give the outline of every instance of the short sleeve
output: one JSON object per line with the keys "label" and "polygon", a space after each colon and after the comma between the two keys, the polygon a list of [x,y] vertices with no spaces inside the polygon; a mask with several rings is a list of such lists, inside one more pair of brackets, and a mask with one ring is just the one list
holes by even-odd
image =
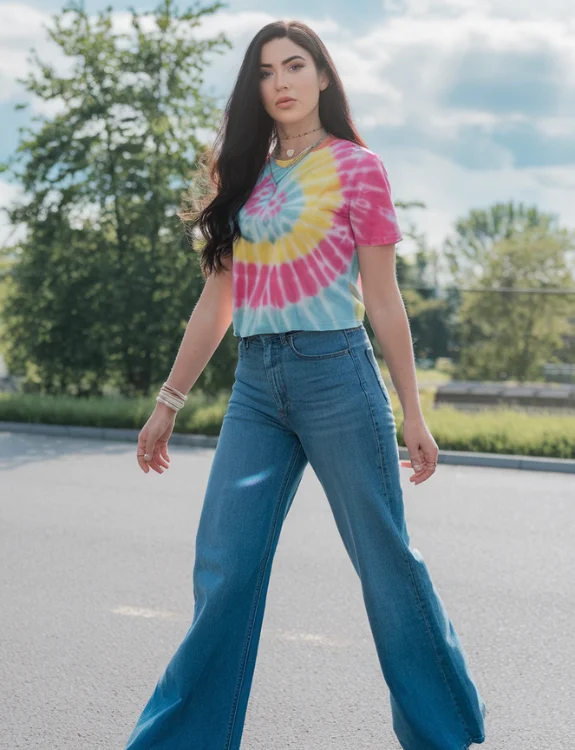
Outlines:
{"label": "short sleeve", "polygon": [[402,240],[402,235],[400,230],[394,205],[392,200],[389,179],[381,158],[371,150],[363,149],[359,161],[354,164],[354,182],[351,193],[349,208],[349,219],[356,246],[393,244]]}

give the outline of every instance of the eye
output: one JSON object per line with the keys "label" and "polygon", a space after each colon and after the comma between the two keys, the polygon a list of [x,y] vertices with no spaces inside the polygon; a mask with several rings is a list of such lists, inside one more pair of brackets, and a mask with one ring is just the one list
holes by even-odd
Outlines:
{"label": "eye", "polygon": [[[297,68],[295,69],[300,69],[304,67],[304,64],[300,63],[294,63],[294,64],[290,66],[290,69]],[[269,71],[261,71],[259,76],[260,80],[262,80],[268,77],[268,75]]]}

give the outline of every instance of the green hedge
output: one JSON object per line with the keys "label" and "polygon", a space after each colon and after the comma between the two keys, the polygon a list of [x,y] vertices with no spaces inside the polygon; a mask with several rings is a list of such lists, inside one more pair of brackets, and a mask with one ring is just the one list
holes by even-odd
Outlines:
{"label": "green hedge", "polygon": [[[139,429],[144,425],[156,405],[155,398],[134,398],[106,397],[82,398],[21,394],[0,394],[0,421],[5,421],[113,428],[124,428]],[[225,392],[210,397],[197,390],[190,393],[185,407],[177,414],[176,428],[177,432],[211,435],[218,435],[229,398],[229,393]]]}
{"label": "green hedge", "polygon": [[450,407],[442,407],[426,412],[426,422],[440,449],[562,458],[575,458],[575,420],[574,416],[558,415],[534,415],[510,409],[505,409],[471,413],[462,412]]}
{"label": "green hedge", "polygon": [[[433,410],[433,391],[423,391],[421,395],[422,406],[429,428],[441,449],[566,458],[575,458],[575,417],[561,414],[535,415],[511,409],[502,409],[469,413],[445,406]],[[141,429],[156,404],[154,398],[140,399],[110,398],[73,398],[17,394],[0,394],[0,421],[8,421]],[[176,422],[176,432],[217,435],[229,400],[229,392],[221,392],[213,397],[196,390],[191,392],[185,407],[179,412]],[[398,441],[403,446],[401,409],[395,393],[390,392],[398,429]]]}

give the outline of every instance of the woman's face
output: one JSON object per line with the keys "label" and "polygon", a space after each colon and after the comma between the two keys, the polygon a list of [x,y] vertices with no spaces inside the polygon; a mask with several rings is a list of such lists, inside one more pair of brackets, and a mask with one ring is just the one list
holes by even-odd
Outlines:
{"label": "woman's face", "polygon": [[[301,120],[310,114],[318,105],[320,91],[326,88],[329,81],[325,73],[318,73],[311,55],[306,50],[286,37],[271,40],[262,46],[260,62],[260,94],[265,110],[274,120],[287,125]],[[278,100],[283,97],[290,97],[295,101],[283,107],[278,105]]]}

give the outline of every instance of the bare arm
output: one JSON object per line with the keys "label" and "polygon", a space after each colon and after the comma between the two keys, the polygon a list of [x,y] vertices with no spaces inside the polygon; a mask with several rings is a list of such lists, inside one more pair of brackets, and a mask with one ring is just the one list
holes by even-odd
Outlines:
{"label": "bare arm", "polygon": [[412,339],[407,315],[396,277],[394,244],[389,246],[367,246],[358,248],[358,253],[364,301],[368,318],[374,331],[389,370],[406,418],[421,418],[422,414],[417,384]]}
{"label": "bare arm", "polygon": [[232,258],[221,259],[227,270],[212,274],[206,279],[203,290],[195,306],[186,328],[178,353],[166,382],[168,384],[185,394],[192,388],[221,342],[232,321]]}
{"label": "bare arm", "polygon": [[[213,272],[206,280],[202,292],[189,320],[175,360],[166,383],[186,395],[199,377],[223,338],[232,320],[232,258],[222,259],[226,269],[217,273]],[[162,402],[156,402],[153,412],[138,436],[136,455],[139,466],[146,474],[151,470],[161,475],[171,465],[167,446],[174,427],[177,411]]]}

